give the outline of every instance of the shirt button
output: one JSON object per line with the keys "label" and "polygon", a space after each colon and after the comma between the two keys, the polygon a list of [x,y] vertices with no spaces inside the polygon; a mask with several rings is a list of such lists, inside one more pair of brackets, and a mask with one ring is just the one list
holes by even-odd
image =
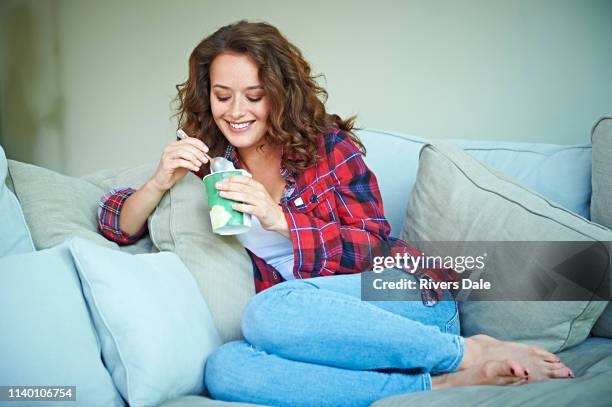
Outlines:
{"label": "shirt button", "polygon": [[317,202],[318,199],[316,195],[311,195],[310,200],[311,203],[313,203]]}

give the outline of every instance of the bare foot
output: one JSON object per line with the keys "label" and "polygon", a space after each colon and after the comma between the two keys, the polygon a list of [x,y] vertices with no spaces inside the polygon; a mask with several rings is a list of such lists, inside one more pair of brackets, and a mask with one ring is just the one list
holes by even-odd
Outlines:
{"label": "bare foot", "polygon": [[452,373],[448,373],[432,377],[432,389],[477,385],[519,385],[527,382],[527,378],[524,374],[524,367],[517,362],[509,360],[503,361],[489,361]]}
{"label": "bare foot", "polygon": [[573,378],[574,375],[570,368],[563,364],[557,356],[539,347],[510,342],[500,341],[487,335],[476,335],[465,339],[465,356],[463,361],[458,370],[466,369],[474,365],[477,365],[485,361],[495,360],[498,361],[510,359],[520,363],[525,369],[524,373],[528,378],[528,382],[533,382],[557,378]]}

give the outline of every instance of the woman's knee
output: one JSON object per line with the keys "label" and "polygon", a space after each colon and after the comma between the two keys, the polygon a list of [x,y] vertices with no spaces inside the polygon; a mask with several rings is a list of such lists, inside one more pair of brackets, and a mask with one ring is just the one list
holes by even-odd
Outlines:
{"label": "woman's knee", "polygon": [[205,367],[205,381],[206,387],[211,395],[217,399],[233,401],[237,390],[239,388],[249,381],[255,373],[249,369],[249,366],[260,351],[254,348],[245,341],[235,341],[224,344],[220,347],[208,357]]}
{"label": "woman's knee", "polygon": [[287,319],[292,317],[290,313],[295,313],[301,309],[300,304],[295,304],[291,294],[297,290],[306,290],[315,289],[317,288],[309,284],[304,280],[294,280],[276,285],[261,292],[252,298],[247,305],[243,314],[242,323],[242,329],[244,337],[252,344],[256,345],[264,349],[269,349],[279,337],[280,328],[291,321]]}

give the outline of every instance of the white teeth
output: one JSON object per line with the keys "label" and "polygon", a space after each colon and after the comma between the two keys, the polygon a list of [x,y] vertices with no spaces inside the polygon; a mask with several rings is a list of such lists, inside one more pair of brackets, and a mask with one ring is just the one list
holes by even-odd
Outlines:
{"label": "white teeth", "polygon": [[239,129],[243,129],[249,126],[252,122],[248,122],[244,123],[230,123],[230,125],[232,128]]}

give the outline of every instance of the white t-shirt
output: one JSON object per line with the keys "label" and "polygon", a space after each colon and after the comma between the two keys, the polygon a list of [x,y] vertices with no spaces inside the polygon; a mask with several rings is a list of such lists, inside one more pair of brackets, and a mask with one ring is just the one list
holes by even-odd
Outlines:
{"label": "white t-shirt", "polygon": [[252,224],[251,228],[248,232],[236,235],[240,243],[246,248],[275,268],[282,275],[285,280],[294,280],[293,272],[294,256],[292,241],[278,232],[264,230],[256,216],[252,216],[251,219]]}

